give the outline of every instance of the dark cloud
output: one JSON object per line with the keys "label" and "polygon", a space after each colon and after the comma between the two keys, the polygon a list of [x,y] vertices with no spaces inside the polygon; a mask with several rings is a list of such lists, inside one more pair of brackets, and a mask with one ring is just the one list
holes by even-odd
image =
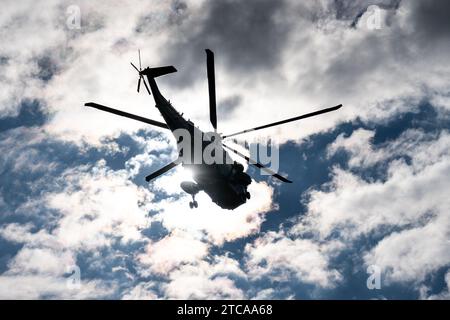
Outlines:
{"label": "dark cloud", "polygon": [[268,0],[254,1],[220,0],[216,1],[207,1],[201,10],[203,14],[189,23],[182,24],[173,35],[170,45],[166,45],[164,49],[167,56],[163,58],[166,63],[177,64],[181,72],[175,81],[178,86],[190,85],[192,80],[206,75],[205,66],[205,56],[204,49],[209,48],[216,52],[216,64],[224,64],[230,71],[248,72],[272,67],[277,63],[288,36],[289,27],[286,20],[279,19],[285,8],[285,1],[272,1]]}
{"label": "dark cloud", "polygon": [[172,1],[170,11],[166,12],[167,11],[151,12],[151,13],[142,15],[139,19],[135,29],[136,33],[154,34],[160,32],[166,28],[175,25],[180,25],[187,18],[188,12],[188,7],[186,3],[180,0]]}
{"label": "dark cloud", "polygon": [[221,120],[219,119],[226,119],[230,118],[233,114],[234,111],[241,105],[242,101],[242,97],[238,95],[235,95],[228,97],[221,100],[218,104],[217,109],[219,121]]}
{"label": "dark cloud", "polygon": [[[422,70],[421,59],[427,59],[434,62],[429,64],[430,69],[435,68],[435,64],[443,57],[444,50],[448,50],[448,43],[450,32],[450,20],[445,19],[448,11],[446,2],[437,2],[441,5],[434,6],[425,1],[410,2],[390,1],[347,1],[335,0],[335,7],[337,18],[352,21],[349,27],[356,27],[360,17],[367,12],[367,8],[373,4],[387,10],[385,25],[381,26],[382,30],[362,30],[365,36],[354,42],[335,44],[335,50],[341,52],[329,60],[326,68],[321,69],[316,67],[313,63],[309,66],[308,74],[313,78],[320,79],[320,82],[304,82],[301,76],[298,81],[305,91],[321,94],[322,88],[327,88],[329,95],[345,97],[349,100],[359,95],[363,92],[368,92],[371,86],[380,84],[380,89],[383,84],[381,79],[386,82],[399,81],[400,86],[407,82],[402,71],[406,69],[411,77],[418,76],[427,70]],[[396,11],[399,6],[404,6],[404,18],[408,26],[400,25],[400,14]],[[439,38],[439,42],[433,40]],[[444,39],[448,41],[440,41]]]}
{"label": "dark cloud", "polygon": [[7,64],[10,58],[9,57],[0,55],[0,65],[2,65]]}
{"label": "dark cloud", "polygon": [[414,25],[416,33],[418,33],[424,41],[435,40],[444,40],[448,42],[450,39],[450,1],[431,0],[426,1],[418,1],[414,2],[414,9],[411,20]]}

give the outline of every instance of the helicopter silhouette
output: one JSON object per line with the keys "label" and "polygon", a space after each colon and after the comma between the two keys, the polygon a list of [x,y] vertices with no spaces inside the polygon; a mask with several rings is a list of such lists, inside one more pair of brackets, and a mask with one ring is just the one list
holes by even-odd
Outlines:
{"label": "helicopter silhouette", "polygon": [[[245,172],[242,164],[232,160],[226,150],[233,152],[240,157],[244,159],[250,164],[279,180],[286,183],[293,183],[286,178],[253,159],[226,145],[222,140],[249,132],[263,129],[311,117],[336,110],[342,107],[342,104],[291,118],[244,130],[227,135],[217,135],[217,123],[214,54],[210,49],[206,49],[207,72],[209,95],[209,107],[210,121],[215,132],[204,132],[195,126],[193,122],[184,118],[160,92],[155,79],[160,76],[176,72],[176,68],[172,66],[156,67],[142,69],[139,50],[139,69],[132,62],[131,64],[139,74],[137,89],[138,93],[143,83],[149,95],[153,95],[156,108],[160,111],[165,123],[146,118],[92,102],[86,103],[85,106],[90,107],[139,121],[161,128],[171,130],[177,140],[177,146],[179,153],[179,157],[170,163],[149,175],[144,179],[148,182],[167,172],[180,164],[184,167],[191,169],[194,181],[185,181],[181,183],[181,189],[192,196],[192,200],[189,204],[190,208],[198,208],[198,203],[195,199],[196,194],[203,190],[220,208],[233,210],[246,202],[251,196],[247,189],[252,181],[251,177]],[[197,137],[200,141],[200,151],[203,155],[207,148],[214,147],[211,153],[216,161],[206,161],[202,158],[198,161],[194,161],[192,153],[187,155],[186,146],[193,148],[196,141],[184,141],[187,136],[179,135],[180,130],[191,137]]]}

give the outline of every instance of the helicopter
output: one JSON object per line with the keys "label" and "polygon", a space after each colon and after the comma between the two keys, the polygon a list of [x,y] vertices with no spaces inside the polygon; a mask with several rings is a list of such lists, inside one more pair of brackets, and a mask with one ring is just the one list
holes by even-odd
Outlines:
{"label": "helicopter", "polygon": [[[140,92],[142,82],[149,95],[153,95],[155,106],[161,114],[165,122],[161,122],[125,112],[121,110],[92,102],[85,103],[86,106],[145,123],[154,126],[172,131],[177,140],[178,158],[156,171],[145,177],[145,181],[149,182],[174,168],[180,164],[192,171],[193,181],[185,181],[180,184],[181,189],[193,197],[189,204],[190,208],[198,208],[198,203],[194,198],[200,191],[204,191],[211,199],[215,203],[223,209],[233,210],[245,203],[251,197],[248,188],[253,179],[245,172],[242,164],[232,160],[227,151],[232,152],[244,159],[248,163],[258,168],[267,174],[285,183],[293,183],[289,179],[273,171],[268,167],[230,147],[222,141],[225,139],[249,132],[263,129],[315,116],[342,108],[342,104],[291,118],[240,131],[227,135],[221,135],[217,133],[217,117],[214,54],[210,49],[205,48],[209,97],[209,116],[214,132],[203,132],[191,121],[184,118],[161,93],[156,82],[155,78],[178,71],[174,66],[152,67],[142,69],[140,51],[139,52],[139,69],[131,62],[132,67],[138,72],[137,92]],[[207,149],[212,150],[211,155],[214,161],[207,161],[201,156],[199,161],[192,159],[198,154],[185,151],[194,148],[204,155]],[[189,137],[195,137],[193,142]],[[196,148],[195,143],[200,140]]]}

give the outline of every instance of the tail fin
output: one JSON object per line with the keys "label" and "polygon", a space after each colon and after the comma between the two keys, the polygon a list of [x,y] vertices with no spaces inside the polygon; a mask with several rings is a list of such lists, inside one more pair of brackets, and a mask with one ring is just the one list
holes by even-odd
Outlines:
{"label": "tail fin", "polygon": [[150,68],[143,69],[141,73],[144,75],[146,75],[151,78],[154,78],[171,73],[177,72],[176,68],[172,66],[166,66],[162,67]]}

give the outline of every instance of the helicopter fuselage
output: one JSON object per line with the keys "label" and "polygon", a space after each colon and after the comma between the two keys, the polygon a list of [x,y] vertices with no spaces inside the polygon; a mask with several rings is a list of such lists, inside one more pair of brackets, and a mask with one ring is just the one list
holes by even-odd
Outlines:
{"label": "helicopter fuselage", "polygon": [[[225,209],[234,209],[243,204],[251,197],[246,187],[252,182],[250,176],[243,172],[243,165],[232,160],[227,152],[219,144],[218,147],[223,158],[219,163],[205,163],[203,156],[200,161],[196,161],[191,157],[183,157],[184,150],[180,149],[180,144],[177,144],[180,157],[183,167],[191,170],[195,185],[191,183],[182,183],[182,189],[193,196],[200,191],[204,191],[216,204]],[[165,121],[168,127],[173,132],[178,143],[179,137],[176,133],[183,129],[192,137],[192,150],[194,147],[194,139],[200,139],[201,143],[201,155],[204,151],[215,139],[211,139],[211,133],[204,132],[195,126],[193,122],[184,118],[160,92],[154,78],[147,75],[148,82],[154,98],[156,108],[158,109]]]}

